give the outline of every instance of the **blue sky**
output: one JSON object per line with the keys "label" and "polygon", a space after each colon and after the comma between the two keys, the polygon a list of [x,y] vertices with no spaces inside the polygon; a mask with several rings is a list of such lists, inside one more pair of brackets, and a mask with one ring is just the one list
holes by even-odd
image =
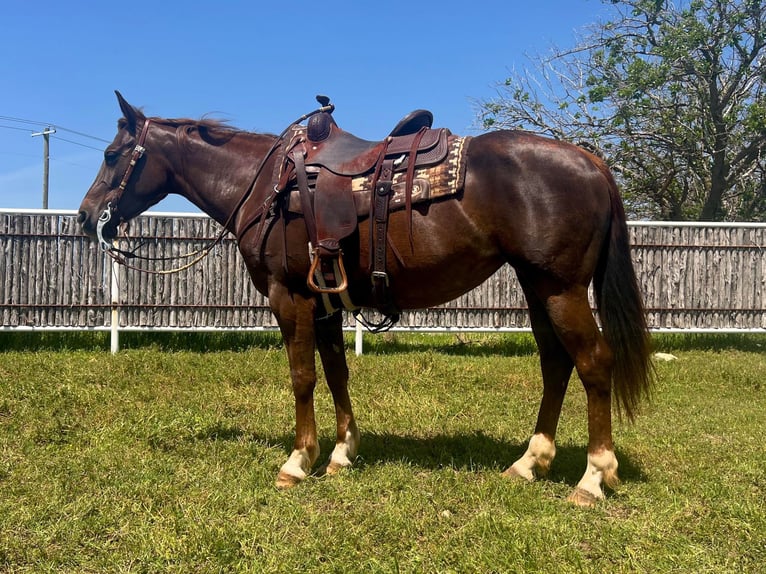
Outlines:
{"label": "blue sky", "polygon": [[[493,96],[496,84],[512,70],[529,66],[525,55],[546,53],[552,45],[572,46],[584,26],[608,16],[608,7],[599,0],[541,0],[533,3],[508,0],[439,1],[391,0],[386,2],[293,0],[284,2],[236,1],[135,2],[8,0],[0,12],[0,79],[0,208],[41,208],[43,138],[30,136],[50,123],[60,128],[50,141],[50,209],[76,209],[98,170],[106,142],[113,138],[120,113],[113,93],[116,89],[151,116],[196,118],[211,114],[243,129],[277,133],[297,117],[315,107],[314,95],[327,93],[336,105],[335,118],[343,128],[367,139],[381,139],[405,113],[420,107],[434,111],[435,125],[448,127],[458,134],[477,134],[475,101]],[[168,198],[156,208],[163,211],[194,211],[194,206],[179,198]]]}

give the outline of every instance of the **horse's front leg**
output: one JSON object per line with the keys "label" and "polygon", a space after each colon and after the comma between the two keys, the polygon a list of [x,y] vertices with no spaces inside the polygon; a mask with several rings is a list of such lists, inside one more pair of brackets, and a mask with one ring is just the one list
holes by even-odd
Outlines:
{"label": "horse's front leg", "polygon": [[273,285],[269,292],[269,302],[280,327],[288,356],[292,386],[295,400],[295,414],[296,418],[294,446],[291,455],[279,471],[276,483],[277,488],[288,488],[297,484],[307,477],[319,455],[314,406],[314,391],[316,384],[314,315],[315,303],[313,297],[305,297],[289,291],[282,285]]}
{"label": "horse's front leg", "polygon": [[360,436],[353,413],[347,385],[349,373],[346,361],[342,329],[342,316],[339,312],[331,317],[317,321],[316,325],[317,343],[327,382],[333,397],[335,407],[337,430],[335,447],[325,468],[328,474],[333,474],[352,465],[357,453]]}
{"label": "horse's front leg", "polygon": [[523,456],[504,472],[505,476],[520,477],[531,481],[538,477],[547,475],[552,461],[556,453],[555,438],[561,411],[569,380],[574,364],[567,351],[556,334],[544,306],[534,291],[527,284],[522,274],[519,276],[526,295],[533,332],[539,351],[544,388],[535,431]]}

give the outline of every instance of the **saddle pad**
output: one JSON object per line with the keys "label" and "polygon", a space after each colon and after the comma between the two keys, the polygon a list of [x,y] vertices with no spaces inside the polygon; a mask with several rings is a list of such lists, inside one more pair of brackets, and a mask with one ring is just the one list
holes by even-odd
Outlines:
{"label": "saddle pad", "polygon": [[[448,139],[448,151],[446,159],[438,164],[423,168],[416,168],[414,173],[411,199],[413,204],[429,201],[433,199],[457,194],[463,189],[465,177],[465,153],[471,136],[462,137],[450,135]],[[372,190],[372,174],[351,178],[351,187],[358,217],[365,217],[369,215]],[[393,195],[390,201],[390,210],[404,209],[406,201],[406,172],[395,172],[393,179]],[[290,189],[288,197],[288,210],[293,213],[303,214],[298,189]],[[312,189],[316,178],[316,173],[309,172],[309,179]]]}
{"label": "saddle pad", "polygon": [[[456,194],[463,189],[465,174],[465,152],[471,136],[463,137],[450,135],[448,139],[448,151],[445,160],[436,165],[415,169],[413,178],[412,199],[413,203]],[[395,172],[393,178],[393,185],[394,193],[390,201],[390,209],[404,208],[406,200],[405,196],[406,172]],[[352,191],[356,193],[362,193],[368,196],[372,190],[372,175],[352,178]]]}

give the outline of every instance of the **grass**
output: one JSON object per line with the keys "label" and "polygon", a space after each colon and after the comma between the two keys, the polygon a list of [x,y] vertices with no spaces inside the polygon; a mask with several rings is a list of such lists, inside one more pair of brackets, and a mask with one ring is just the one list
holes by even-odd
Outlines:
{"label": "grass", "polygon": [[[349,356],[352,397],[363,436],[356,467],[336,477],[313,477],[295,489],[279,493],[272,484],[289,451],[293,433],[293,408],[285,355],[274,335],[122,339],[126,350],[113,357],[100,337],[3,337],[0,355],[0,571],[7,572],[622,572],[759,572],[766,561],[766,459],[762,453],[766,431],[766,337],[662,336],[657,349],[677,355],[678,361],[658,364],[657,396],[633,425],[617,424],[615,430],[622,485],[594,510],[575,509],[564,500],[584,471],[586,434],[584,391],[573,381],[562,416],[556,461],[548,479],[525,485],[503,479],[499,473],[523,452],[534,422],[540,394],[540,377],[534,347],[528,336],[380,336],[366,340],[364,357]],[[324,459],[332,449],[333,419],[330,393],[320,383],[316,403]]]}

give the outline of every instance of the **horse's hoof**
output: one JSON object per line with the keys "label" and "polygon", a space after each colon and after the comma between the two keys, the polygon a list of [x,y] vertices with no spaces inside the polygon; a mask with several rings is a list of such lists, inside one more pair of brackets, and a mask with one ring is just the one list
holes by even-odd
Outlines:
{"label": "horse's hoof", "polygon": [[511,466],[505,470],[501,475],[506,478],[517,479],[521,479],[528,482],[532,482],[535,480],[535,476],[533,474],[525,475],[519,472],[514,466]]}
{"label": "horse's hoof", "polygon": [[321,476],[336,475],[342,472],[343,470],[351,467],[351,464],[342,464],[334,461],[330,461],[326,464],[321,466],[316,472],[316,476]]}
{"label": "horse's hoof", "polygon": [[334,461],[330,461],[324,469],[326,475],[335,475],[350,467],[350,464],[342,464]]}
{"label": "horse's hoof", "polygon": [[566,500],[580,507],[587,508],[592,508],[596,506],[598,499],[595,495],[581,488],[576,488],[569,496]]}
{"label": "horse's hoof", "polygon": [[275,485],[277,489],[282,490],[288,489],[298,485],[298,484],[303,481],[299,478],[284,472],[279,472]]}

